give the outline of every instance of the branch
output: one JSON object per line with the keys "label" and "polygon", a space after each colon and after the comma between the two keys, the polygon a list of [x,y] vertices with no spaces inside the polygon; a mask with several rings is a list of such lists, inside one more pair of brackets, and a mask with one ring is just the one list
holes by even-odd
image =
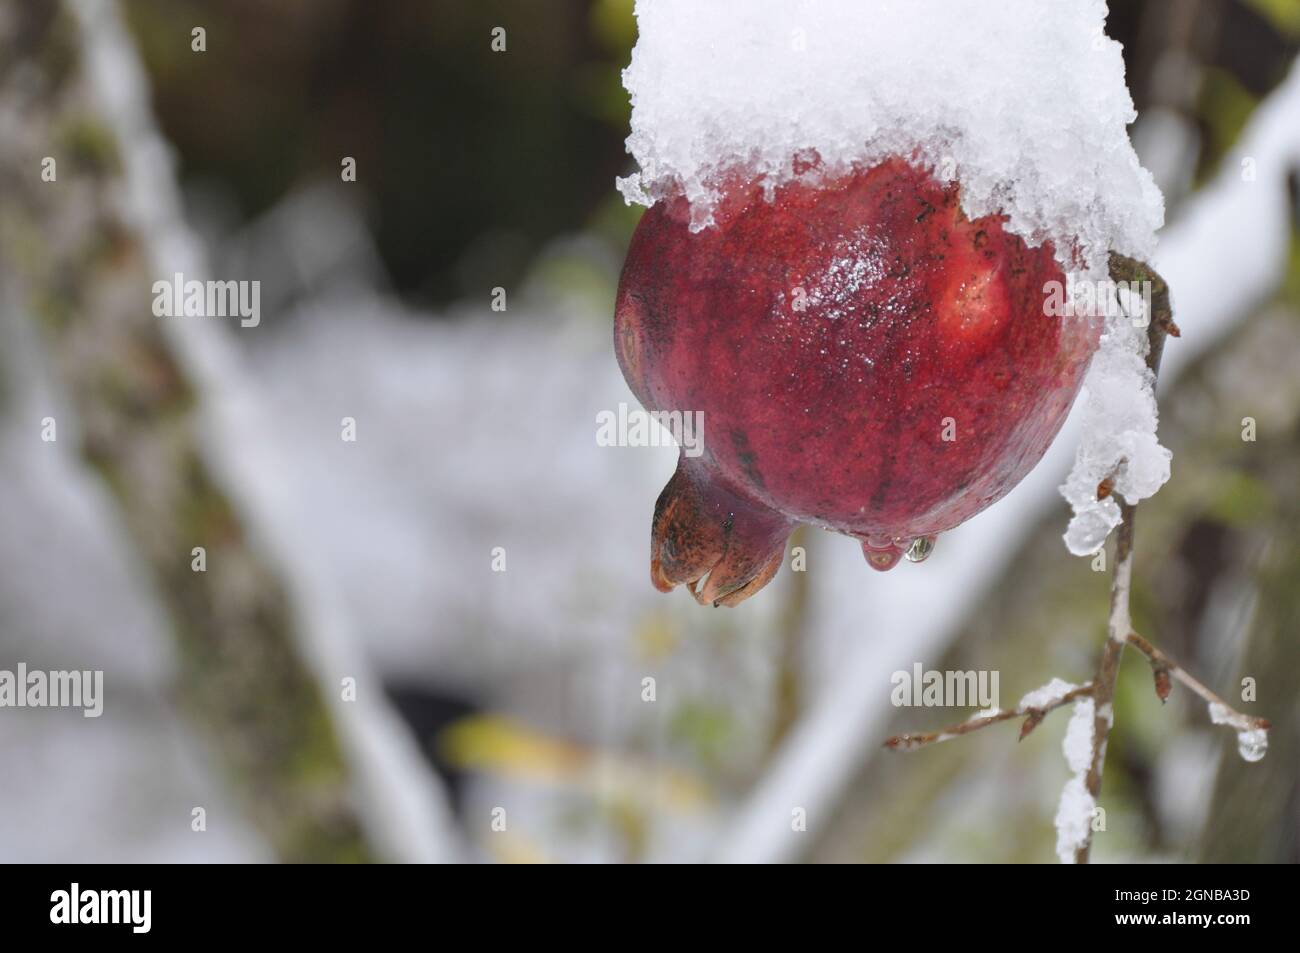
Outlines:
{"label": "branch", "polygon": [[1136,633],[1130,632],[1125,641],[1147,657],[1151,664],[1155,680],[1157,694],[1163,702],[1169,695],[1171,677],[1180,682],[1205,701],[1210,708],[1215,723],[1224,724],[1240,732],[1266,731],[1273,727],[1268,719],[1237,712],[1219,696],[1180,666],[1177,662]]}
{"label": "branch", "polygon": [[[1243,756],[1261,757],[1267,743],[1268,720],[1236,711],[1163,652],[1132,631],[1130,607],[1136,504],[1120,499],[1121,521],[1117,533],[1106,640],[1103,646],[1094,679],[1078,687],[1057,680],[1025,697],[1016,708],[978,713],[966,721],[934,732],[908,733],[889,738],[883,745],[892,750],[913,750],[966,735],[989,726],[1024,716],[1020,739],[1032,732],[1049,712],[1088,697],[1091,701],[1093,724],[1087,759],[1075,765],[1079,774],[1070,782],[1079,798],[1070,809],[1085,800],[1095,806],[1100,794],[1107,743],[1113,720],[1113,701],[1123,647],[1129,644],[1146,656],[1152,665],[1156,693],[1162,702],[1168,699],[1174,678],[1207,703],[1212,721],[1237,730]],[[1110,256],[1110,277],[1117,282],[1150,282],[1152,288],[1147,364],[1154,378],[1158,375],[1166,337],[1180,337],[1180,330],[1174,322],[1167,284],[1151,267],[1122,255]],[[1088,863],[1093,832],[1090,823],[1073,852],[1075,863]],[[1098,485],[1098,499],[1114,493],[1116,473]],[[1067,839],[1064,857],[1070,857]]]}
{"label": "branch", "polygon": [[[32,201],[0,202],[0,214],[39,214],[35,226],[11,234],[80,240],[55,256],[39,243],[33,255],[13,255],[0,247],[0,265],[42,269],[43,283],[29,285],[51,314],[49,325],[63,375],[83,422],[85,453],[103,475],[124,516],[124,526],[154,574],[180,648],[181,696],[212,736],[249,812],[283,860],[377,857],[406,863],[457,860],[462,851],[445,790],[383,693],[362,688],[354,701],[343,701],[341,677],[355,678],[357,686],[379,685],[379,674],[359,649],[326,567],[303,548],[276,485],[265,477],[257,448],[270,448],[259,391],[227,331],[209,320],[151,319],[147,294],[154,276],[210,276],[207,249],[188,224],[169,149],[151,113],[148,80],[115,0],[72,0],[65,5],[72,19],[55,18],[40,29],[72,31],[52,40],[68,62],[40,56],[42,43],[19,43],[18,56],[50,103],[29,116],[47,113],[51,133],[22,143],[34,150],[63,127],[81,129],[96,145],[87,159],[88,196],[63,188],[30,189]],[[0,156],[4,181],[33,181],[10,167],[12,149]],[[191,571],[192,546],[207,549],[207,571]],[[41,152],[11,161],[32,169]]]}
{"label": "branch", "polygon": [[[1093,731],[1089,765],[1085,781],[1086,791],[1095,804],[1100,795],[1108,736],[1113,723],[1113,700],[1122,652],[1132,628],[1130,608],[1136,504],[1120,500],[1121,522],[1117,535],[1107,634],[1093,682]],[[1151,305],[1148,327],[1148,353],[1146,363],[1152,374],[1154,388],[1167,335],[1180,336],[1180,332],[1173,320],[1169,289],[1164,280],[1149,266],[1121,255],[1111,254],[1110,275],[1115,282],[1150,282],[1152,286]],[[1089,824],[1085,837],[1075,850],[1075,863],[1088,863],[1093,831]]]}
{"label": "branch", "polygon": [[1025,716],[1019,736],[1020,741],[1035,729],[1051,711],[1092,694],[1092,683],[1080,686],[1072,687],[1063,693],[1051,695],[1047,701],[1036,704],[1029,702],[1038,692],[1026,696],[1016,708],[977,713],[965,721],[934,732],[908,733],[889,738],[884,744],[886,748],[899,751],[914,750],[924,746],[950,740],[997,723]]}

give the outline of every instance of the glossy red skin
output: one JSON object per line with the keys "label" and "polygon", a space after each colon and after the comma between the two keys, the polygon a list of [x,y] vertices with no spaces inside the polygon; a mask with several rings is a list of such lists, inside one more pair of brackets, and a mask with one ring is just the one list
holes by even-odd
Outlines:
{"label": "glossy red skin", "polygon": [[[1066,281],[1050,245],[1030,249],[994,216],[969,222],[960,211],[959,192],[899,159],[826,185],[790,184],[768,202],[756,188],[732,195],[715,214],[716,225],[691,234],[685,199],[663,202],[647,210],[631,242],[618,292],[614,339],[620,364],[631,389],[649,410],[704,411],[703,457],[683,457],[659,510],[690,485],[722,501],[677,507],[693,511],[673,530],[656,523],[651,576],[660,588],[687,581],[710,556],[699,552],[664,571],[663,549],[691,550],[681,534],[709,535],[714,548],[762,549],[765,567],[797,522],[808,522],[863,539],[874,566],[889,569],[914,537],[935,535],[970,518],[1012,489],[1039,460],[1062,425],[1098,341],[1095,324],[1044,315],[1045,283]],[[738,525],[759,539],[728,543]],[[712,527],[721,519],[727,526],[720,545]]]}

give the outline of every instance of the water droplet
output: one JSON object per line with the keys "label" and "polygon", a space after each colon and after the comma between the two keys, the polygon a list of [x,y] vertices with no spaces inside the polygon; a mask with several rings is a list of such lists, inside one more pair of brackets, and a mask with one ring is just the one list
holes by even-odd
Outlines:
{"label": "water droplet", "polygon": [[900,554],[896,552],[882,551],[876,551],[868,554],[867,559],[872,568],[882,571],[887,571],[893,568],[899,562]]}
{"label": "water droplet", "polygon": [[905,554],[905,558],[910,562],[917,563],[925,561],[933,551],[937,537],[933,535],[914,538]]}
{"label": "water droplet", "polygon": [[868,563],[872,568],[881,571],[888,571],[898,564],[904,554],[903,547],[896,541],[888,537],[870,536],[862,539],[862,548]]}
{"label": "water droplet", "polygon": [[1257,762],[1263,759],[1267,752],[1267,731],[1259,729],[1255,730],[1238,732],[1238,750],[1241,757],[1248,762]]}

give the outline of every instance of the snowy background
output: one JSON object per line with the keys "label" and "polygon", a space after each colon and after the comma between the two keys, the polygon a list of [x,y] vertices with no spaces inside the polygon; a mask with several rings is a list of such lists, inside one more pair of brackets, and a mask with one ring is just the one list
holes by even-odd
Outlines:
{"label": "snowy background", "polygon": [[[853,540],[801,530],[808,563],[737,609],[709,611],[649,586],[647,545],[653,501],[674,467],[674,449],[598,447],[595,415],[632,399],[615,364],[609,335],[618,267],[641,208],[625,206],[614,179],[638,171],[624,147],[631,111],[619,76],[638,34],[628,0],[456,3],[34,2],[0,7],[0,668],[103,669],[106,713],[0,709],[0,860],[1051,861],[1057,797],[1070,772],[1060,750],[1069,712],[1058,712],[1020,745],[1010,725],[915,753],[882,751],[886,736],[961,720],[969,711],[892,708],[889,676],[899,669],[997,669],[1005,705],[1054,676],[1084,682],[1104,632],[1108,580],[1062,544],[1070,509],[1058,493],[1080,441],[1075,418],[1041,464],[1009,497],[949,535],[924,565],[873,574]],[[1139,115],[1132,144],[1166,198],[1155,263],[1170,284],[1183,337],[1167,348],[1161,386],[1161,442],[1173,452],[1173,480],[1141,508],[1134,602],[1137,628],[1225,694],[1249,676],[1274,730],[1267,759],[1252,764],[1180,689],[1161,707],[1144,663],[1130,653],[1121,676],[1095,856],[1099,861],[1292,861],[1300,858],[1300,596],[1300,244],[1296,243],[1300,145],[1300,0],[1124,0],[1109,17]],[[150,315],[151,282],[174,271],[262,281],[262,324],[171,322]],[[190,571],[191,547],[204,545],[212,565],[201,581]],[[1040,94],[1064,111],[1085,84]],[[987,160],[1016,133],[1011,122],[981,147]],[[58,156],[58,183],[39,180],[42,157]],[[340,181],[341,157],[356,158],[357,182]],[[45,416],[59,420],[58,441],[40,440]],[[345,417],[356,419],[356,442],[339,439]],[[192,50],[193,27],[206,29],[206,51]]]}

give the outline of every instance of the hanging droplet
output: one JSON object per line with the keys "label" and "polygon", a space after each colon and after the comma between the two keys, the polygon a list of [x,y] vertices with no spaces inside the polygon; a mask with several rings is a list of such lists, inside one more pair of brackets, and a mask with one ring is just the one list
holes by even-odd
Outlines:
{"label": "hanging droplet", "polygon": [[870,567],[879,571],[888,571],[898,564],[904,555],[904,550],[899,541],[886,537],[870,536],[862,540],[862,549]]}
{"label": "hanging droplet", "polygon": [[1238,732],[1238,750],[1241,757],[1248,762],[1257,762],[1263,759],[1267,752],[1267,746],[1268,736],[1267,731],[1261,729]]}
{"label": "hanging droplet", "polygon": [[910,562],[917,563],[925,561],[933,551],[937,537],[933,535],[914,538],[905,554],[905,558]]}

